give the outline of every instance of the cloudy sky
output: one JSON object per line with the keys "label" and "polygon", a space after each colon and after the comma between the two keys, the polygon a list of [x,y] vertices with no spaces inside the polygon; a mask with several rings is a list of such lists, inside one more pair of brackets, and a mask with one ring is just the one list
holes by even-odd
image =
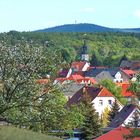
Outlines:
{"label": "cloudy sky", "polygon": [[140,0],[0,0],[0,32],[6,32],[11,30],[24,31],[29,31],[46,28],[54,26],[66,24],[81,23],[91,23],[107,27],[120,28],[135,28],[139,27],[140,29]]}

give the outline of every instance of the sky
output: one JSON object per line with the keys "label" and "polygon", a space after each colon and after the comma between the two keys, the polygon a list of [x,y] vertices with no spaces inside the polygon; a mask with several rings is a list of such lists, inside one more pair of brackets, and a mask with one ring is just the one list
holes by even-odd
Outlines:
{"label": "sky", "polygon": [[0,32],[7,32],[11,30],[22,31],[30,31],[52,27],[67,24],[90,23],[113,28],[140,28],[140,0],[0,0]]}

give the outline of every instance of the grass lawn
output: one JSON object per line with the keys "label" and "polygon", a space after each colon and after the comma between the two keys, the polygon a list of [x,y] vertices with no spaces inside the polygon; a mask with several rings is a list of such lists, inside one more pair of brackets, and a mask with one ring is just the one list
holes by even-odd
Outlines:
{"label": "grass lawn", "polygon": [[30,131],[29,130],[21,129],[9,126],[0,126],[0,140],[62,140],[62,139],[54,137],[48,136],[43,134]]}

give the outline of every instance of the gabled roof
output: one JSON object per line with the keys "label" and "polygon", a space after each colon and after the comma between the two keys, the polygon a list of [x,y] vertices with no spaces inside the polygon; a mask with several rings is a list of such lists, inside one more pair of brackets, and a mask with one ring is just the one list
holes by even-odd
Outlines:
{"label": "gabled roof", "polygon": [[87,62],[83,61],[79,61],[81,62],[72,62],[71,67],[72,68],[76,69],[78,71],[82,71],[82,70],[84,66]]}
{"label": "gabled roof", "polygon": [[84,77],[78,74],[73,74],[69,77],[65,79],[70,80],[77,80],[85,78]]}
{"label": "gabled roof", "polygon": [[121,68],[130,68],[131,66],[131,62],[127,60],[123,60],[120,65]]}
{"label": "gabled roof", "polygon": [[96,80],[93,78],[88,77],[84,77],[78,74],[72,74],[70,77],[66,78],[58,78],[55,80],[61,83],[63,83],[65,81],[71,81],[81,84],[97,84]]}
{"label": "gabled roof", "polygon": [[140,68],[140,60],[134,60],[136,61],[131,61],[131,68],[134,69]]}
{"label": "gabled roof", "polygon": [[117,72],[121,70],[118,68],[106,68],[102,67],[104,68],[100,68],[92,67],[94,68],[90,68],[86,73],[85,71],[85,76],[88,77],[95,77],[102,72],[104,73],[108,73],[111,77],[114,77]]}
{"label": "gabled roof", "polygon": [[121,68],[125,68],[136,69],[140,68],[140,60],[131,61],[125,60],[123,60],[120,65]]}
{"label": "gabled roof", "polygon": [[136,72],[132,70],[124,69],[125,70],[120,70],[130,77],[134,76],[136,73]]}
{"label": "gabled roof", "polygon": [[83,83],[88,84],[97,84],[96,80],[94,78],[86,77],[85,78],[77,80],[78,83],[82,83],[85,84]]}
{"label": "gabled roof", "polygon": [[105,69],[101,69],[91,68],[89,70],[85,72],[85,77],[96,77],[96,75],[97,75],[103,71]]}
{"label": "gabled roof", "polygon": [[102,88],[102,89],[99,94],[98,96],[101,97],[114,97],[112,93],[107,90],[106,88]]}
{"label": "gabled roof", "polygon": [[84,90],[86,90],[86,92],[90,97],[92,102],[97,96],[102,97],[113,97],[113,96],[108,90],[103,87],[99,88],[100,87],[86,86],[85,86],[82,88],[73,95],[71,99],[67,102],[68,107],[69,106],[73,104],[77,104],[82,101],[83,97],[84,93],[85,95]]}
{"label": "gabled roof", "polygon": [[108,72],[110,71],[103,71],[97,75],[96,75],[95,79],[97,79],[95,80],[99,82],[105,79],[108,79],[113,80],[113,76]]}
{"label": "gabled roof", "polygon": [[82,88],[73,95],[71,99],[67,102],[67,106],[69,106],[73,104],[77,104],[81,102],[83,98],[83,96],[85,93],[84,92],[84,88],[86,88],[87,95],[88,94],[91,98],[91,100],[95,99],[101,90],[100,88],[94,87],[85,87],[85,86]]}
{"label": "gabled roof", "polygon": [[136,108],[136,106],[132,104],[130,104],[125,106],[124,106],[122,110],[117,114],[110,124],[109,127],[116,128],[123,124],[124,122],[129,116]]}
{"label": "gabled roof", "polygon": [[[124,135],[132,134],[130,132],[133,128],[118,127],[118,128],[112,130],[108,132],[97,138],[95,139],[98,140],[126,140],[124,137]],[[140,137],[136,137],[138,138],[134,138],[133,140],[140,140]]]}
{"label": "gabled roof", "polygon": [[67,96],[71,97],[78,91],[86,85],[74,83],[69,83],[67,84],[62,85],[62,88],[65,96]]}

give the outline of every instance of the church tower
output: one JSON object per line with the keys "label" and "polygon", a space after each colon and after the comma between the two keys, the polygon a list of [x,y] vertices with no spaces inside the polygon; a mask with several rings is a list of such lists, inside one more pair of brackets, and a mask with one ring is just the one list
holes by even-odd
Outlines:
{"label": "church tower", "polygon": [[86,44],[86,41],[84,39],[84,45],[82,47],[81,60],[84,61],[89,61],[88,47]]}

